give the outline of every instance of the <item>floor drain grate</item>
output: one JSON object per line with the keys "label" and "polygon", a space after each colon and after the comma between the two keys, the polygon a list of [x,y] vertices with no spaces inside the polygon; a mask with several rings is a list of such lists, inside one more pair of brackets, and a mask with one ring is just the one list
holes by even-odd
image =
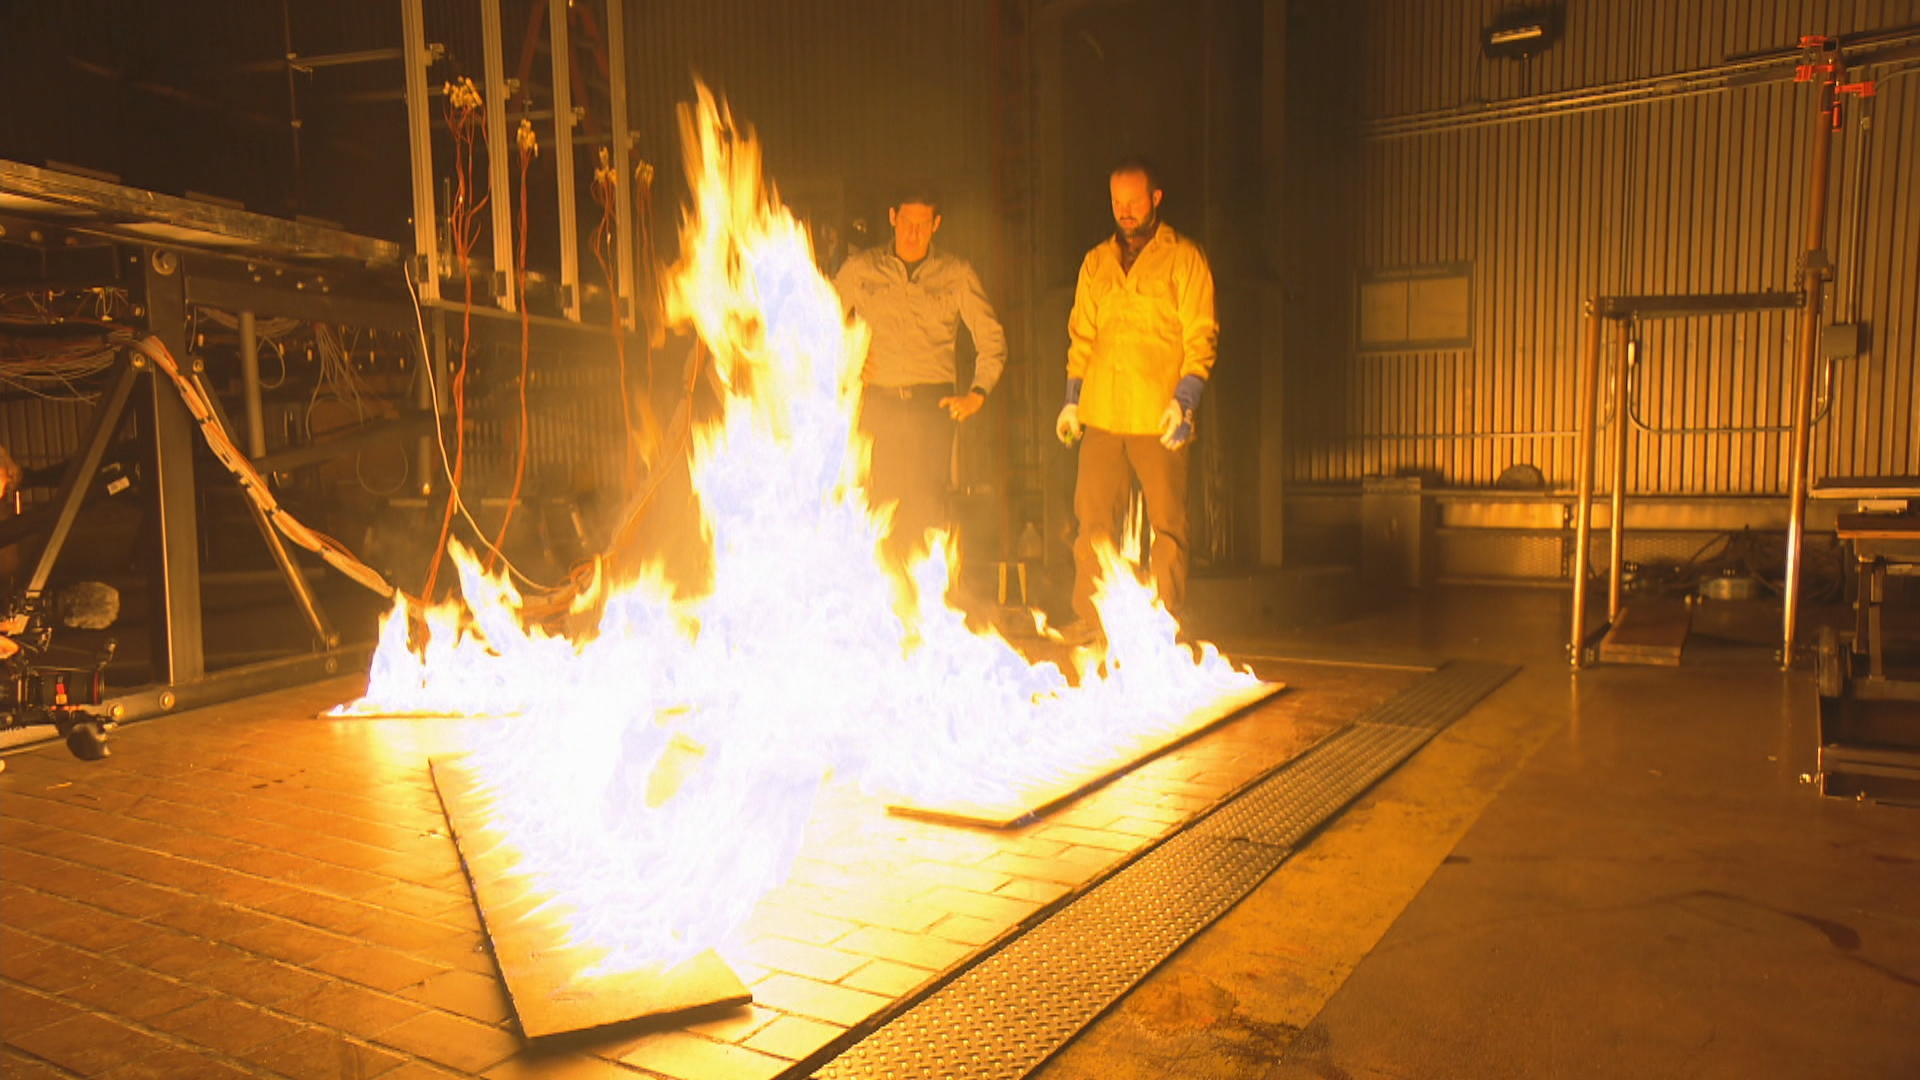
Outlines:
{"label": "floor drain grate", "polygon": [[1284,861],[1297,843],[1518,670],[1508,665],[1454,660],[1147,852],[1000,950],[986,957],[811,1073],[819,1080],[1017,1080],[1037,1067],[1171,954],[1255,887]]}

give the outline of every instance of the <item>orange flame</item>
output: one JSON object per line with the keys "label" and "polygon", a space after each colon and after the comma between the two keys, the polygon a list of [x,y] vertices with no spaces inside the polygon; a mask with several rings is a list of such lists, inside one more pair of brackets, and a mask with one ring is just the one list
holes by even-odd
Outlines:
{"label": "orange flame", "polygon": [[1257,682],[1206,645],[1199,656],[1174,641],[1178,626],[1124,558],[1103,551],[1106,578],[1096,599],[1110,640],[1104,653],[1081,652],[1073,682],[1053,663],[1032,664],[995,632],[973,633],[946,601],[950,541],[936,533],[930,554],[910,568],[913,602],[903,613],[878,550],[891,514],[869,508],[863,488],[868,449],[855,426],[867,328],[845,320],[838,296],[815,268],[807,232],[761,183],[758,144],[703,87],[681,117],[693,200],[683,220],[683,253],[668,294],[669,317],[700,334],[725,389],[722,416],[696,435],[690,466],[714,563],[709,593],[678,598],[660,577],[595,585],[578,606],[600,612],[596,630],[572,640],[525,625],[511,584],[482,572],[468,551],[454,550],[463,600],[422,613],[429,629],[418,651],[408,647],[406,611],[387,617],[366,695],[344,713],[498,715],[475,736],[469,763],[492,798],[496,827],[552,908],[565,914],[573,942],[604,949],[600,970],[672,963],[727,939],[766,891],[785,879],[820,785],[830,774],[853,778],[874,795],[926,803],[1004,801],[1122,755],[1202,704]]}

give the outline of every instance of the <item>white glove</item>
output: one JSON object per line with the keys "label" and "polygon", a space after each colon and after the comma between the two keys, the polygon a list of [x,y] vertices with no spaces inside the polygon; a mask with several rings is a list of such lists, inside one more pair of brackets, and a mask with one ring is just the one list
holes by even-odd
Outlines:
{"label": "white glove", "polygon": [[1056,421],[1056,435],[1063,444],[1070,446],[1082,436],[1084,427],[1079,418],[1077,403],[1070,403],[1063,406]]}
{"label": "white glove", "polygon": [[1178,400],[1169,400],[1159,421],[1161,443],[1170,450],[1178,450],[1193,439],[1195,429],[1193,415],[1185,409]]}

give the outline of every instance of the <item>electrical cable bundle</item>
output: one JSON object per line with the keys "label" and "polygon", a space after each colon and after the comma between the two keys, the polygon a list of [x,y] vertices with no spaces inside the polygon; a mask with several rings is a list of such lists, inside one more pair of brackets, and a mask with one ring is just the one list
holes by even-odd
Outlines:
{"label": "electrical cable bundle", "polygon": [[306,526],[279,505],[264,477],[240,449],[220,421],[212,403],[203,394],[198,386],[183,375],[175,358],[157,337],[149,336],[131,342],[133,348],[151,362],[172,381],[216,458],[236,477],[243,492],[262,510],[270,522],[290,541],[314,553],[355,582],[390,598],[399,591],[378,572],[361,561],[338,541]]}
{"label": "electrical cable bundle", "polygon": [[502,551],[522,490],[529,447],[530,419],[527,396],[530,362],[531,333],[530,316],[526,300],[528,213],[527,177],[532,161],[538,154],[538,143],[531,123],[523,118],[517,133],[520,186],[518,206],[519,215],[515,273],[515,287],[520,317],[520,364],[517,382],[518,406],[518,427],[513,480],[504,508],[501,522],[484,564],[486,570],[491,573]]}
{"label": "electrical cable bundle", "polygon": [[[455,413],[455,449],[448,467],[449,497],[421,595],[431,604],[446,551],[456,510],[466,513],[459,492],[465,469],[465,388],[470,369],[472,337],[473,290],[471,250],[479,235],[480,211],[489,201],[492,193],[473,198],[472,172],[477,148],[484,140],[484,129],[478,117],[483,101],[472,79],[464,77],[446,85],[446,121],[455,141],[457,191],[449,211],[449,229],[464,285],[463,329],[459,358],[454,370],[452,391]],[[484,536],[467,513],[467,521],[484,540]],[[433,388],[436,396],[436,431],[438,427],[437,388]],[[431,357],[431,350],[425,350],[422,357]],[[499,152],[490,146],[489,153]]]}
{"label": "electrical cable bundle", "polygon": [[119,348],[109,340],[91,336],[85,340],[53,340],[30,338],[9,339],[0,353],[0,386],[50,400],[91,400],[97,396],[78,385],[110,369]]}

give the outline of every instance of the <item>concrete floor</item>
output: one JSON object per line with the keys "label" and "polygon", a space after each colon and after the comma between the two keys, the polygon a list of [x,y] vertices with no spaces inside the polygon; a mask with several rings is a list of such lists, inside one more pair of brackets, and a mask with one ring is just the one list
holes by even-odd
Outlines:
{"label": "concrete floor", "polygon": [[[850,784],[830,784],[815,802],[788,880],[767,893],[721,957],[752,993],[753,1004],[629,1025],[529,1048],[518,1038],[426,761],[459,751],[478,720],[325,718],[316,714],[361,692],[357,676],[297,687],[126,726],[107,761],[77,762],[55,743],[10,753],[0,781],[0,1076],[24,1080],[273,1078],[299,1080],[453,1080],[763,1080],[798,1075],[908,998],[1171,830],[1420,678],[1420,671],[1257,662],[1256,669],[1289,690],[1023,825],[989,830],[893,816]],[[543,967],[577,967],[561,949],[543,952]],[[572,998],[632,1003],[595,988]]]}
{"label": "concrete floor", "polygon": [[[1235,638],[1235,655],[1429,660],[1476,656],[1521,664],[1523,670],[1330,824],[1253,894],[1161,968],[1038,1073],[1045,1080],[1178,1078],[1545,1077],[1913,1077],[1920,1064],[1920,810],[1821,799],[1798,778],[1814,766],[1812,678],[1774,670],[1765,611],[1702,626],[1681,669],[1602,667],[1574,676],[1562,660],[1564,594],[1523,590],[1441,591],[1312,633]],[[0,862],[0,1044],[0,1076],[206,1076],[555,1078],[773,1076],[831,1032],[833,1015],[752,1007],[691,1037],[671,1032],[553,1059],[518,1054],[449,846],[418,760],[371,755],[350,727],[288,723],[262,701],[132,729],[105,772],[38,751],[1,779],[17,800],[0,825],[28,854]],[[1278,700],[1276,717],[1347,714],[1394,690],[1393,671],[1261,662],[1297,688]],[[146,803],[59,810],[58,828],[108,835],[73,863],[49,864],[53,806],[113,795],[108,779],[155,781],[142,753],[194,771],[196,787],[146,793]],[[905,985],[952,960],[863,953],[845,983],[872,968]],[[111,893],[62,893],[61,873],[105,881],[95,863],[132,876]],[[153,951],[154,936],[207,953],[192,964]],[[776,963],[833,959],[827,941]],[[81,967],[29,963],[78,951]],[[166,862],[122,848],[157,844]],[[118,914],[67,910],[98,901]],[[804,981],[769,968],[758,980]]]}
{"label": "concrete floor", "polygon": [[1697,629],[1681,669],[1602,667],[1573,675],[1562,660],[1565,595],[1521,590],[1447,591],[1304,638],[1263,643],[1271,652],[1422,650],[1524,663],[1522,672],[1347,811],[1236,909],[1189,945],[1038,1074],[1044,1080],[1182,1078],[1915,1077],[1920,1069],[1920,810],[1819,798],[1799,777],[1814,768],[1814,693],[1809,674],[1774,670],[1766,611]]}

